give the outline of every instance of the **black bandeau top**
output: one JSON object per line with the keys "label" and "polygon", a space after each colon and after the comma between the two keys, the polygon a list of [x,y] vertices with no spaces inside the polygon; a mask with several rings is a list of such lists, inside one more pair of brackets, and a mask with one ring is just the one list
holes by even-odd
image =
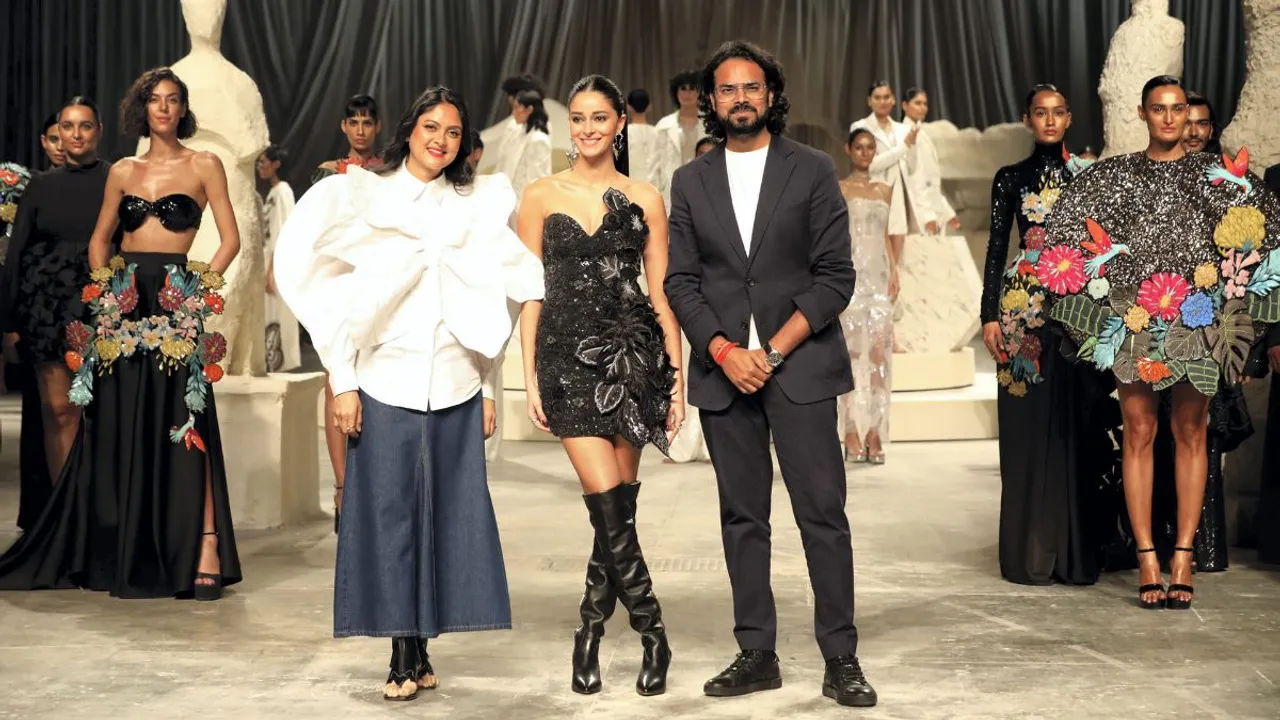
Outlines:
{"label": "black bandeau top", "polygon": [[184,194],[169,194],[152,202],[133,195],[125,195],[119,206],[118,215],[124,230],[130,232],[137,230],[145,221],[148,215],[153,215],[158,218],[165,229],[175,233],[197,228],[200,224],[203,210],[193,198]]}

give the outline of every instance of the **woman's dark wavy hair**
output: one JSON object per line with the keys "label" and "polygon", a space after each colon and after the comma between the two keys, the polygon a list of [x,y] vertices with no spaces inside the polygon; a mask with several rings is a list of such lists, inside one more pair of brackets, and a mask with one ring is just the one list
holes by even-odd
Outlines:
{"label": "woman's dark wavy hair", "polygon": [[168,67],[161,67],[148,70],[141,74],[127,92],[120,105],[120,112],[122,132],[148,138],[151,133],[147,117],[147,108],[152,92],[159,83],[166,80],[173,82],[178,87],[180,100],[184,109],[184,115],[179,121],[177,127],[177,137],[182,140],[192,137],[198,129],[197,119],[190,107],[188,86]]}
{"label": "woman's dark wavy hair", "polygon": [[[571,89],[568,98],[568,104],[572,103],[574,97],[583,92],[595,92],[604,96],[619,116],[625,115],[626,107],[624,96],[617,85],[608,77],[598,74],[593,74],[584,77],[577,81]],[[614,157],[616,170],[625,175],[629,175],[629,152],[628,129],[625,124],[620,133],[621,137],[621,145]]]}
{"label": "woman's dark wavy hair", "polygon": [[773,94],[773,103],[766,109],[764,117],[766,129],[773,135],[783,135],[790,105],[785,93],[785,78],[781,64],[768,52],[748,41],[734,40],[721,45],[702,71],[699,93],[699,114],[703,121],[707,135],[723,142],[727,134],[724,125],[716,113],[714,101],[715,73],[719,66],[730,59],[745,59],[758,65],[764,72],[767,91]]}
{"label": "woman's dark wavy hair", "polygon": [[525,90],[515,95],[516,103],[532,110],[530,115],[525,123],[525,132],[528,133],[537,130],[549,134],[549,117],[545,108],[543,95],[536,90]]}
{"label": "woman's dark wavy hair", "polygon": [[280,166],[277,172],[282,173],[287,166],[288,152],[283,148],[278,145],[272,144],[267,147],[263,152],[263,156],[273,162],[279,162]]}
{"label": "woman's dark wavy hair", "polygon": [[435,86],[427,89],[419,95],[401,117],[390,140],[379,155],[383,165],[378,172],[385,175],[395,172],[402,166],[409,154],[409,138],[415,129],[421,115],[441,104],[453,105],[458,111],[462,123],[460,146],[456,158],[444,169],[444,177],[459,191],[472,185],[475,177],[473,169],[466,160],[473,150],[471,138],[472,122],[463,97],[453,90],[442,86]]}
{"label": "woman's dark wavy hair", "polygon": [[679,109],[679,89],[687,87],[697,88],[700,84],[702,70],[696,68],[692,68],[679,71],[670,78],[668,87],[673,106]]}

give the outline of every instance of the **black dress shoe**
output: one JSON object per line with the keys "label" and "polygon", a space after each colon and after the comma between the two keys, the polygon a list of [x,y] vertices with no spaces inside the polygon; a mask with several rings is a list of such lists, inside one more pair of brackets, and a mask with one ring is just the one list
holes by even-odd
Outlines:
{"label": "black dress shoe", "polygon": [[718,697],[734,697],[765,690],[779,689],[783,684],[777,655],[773,651],[753,650],[744,650],[738,654],[734,661],[721,673],[704,684],[704,692],[707,696]]}
{"label": "black dress shoe", "polygon": [[832,659],[827,662],[823,685],[824,696],[834,699],[839,705],[857,707],[871,707],[877,704],[877,694],[867,681],[856,656],[850,655]]}

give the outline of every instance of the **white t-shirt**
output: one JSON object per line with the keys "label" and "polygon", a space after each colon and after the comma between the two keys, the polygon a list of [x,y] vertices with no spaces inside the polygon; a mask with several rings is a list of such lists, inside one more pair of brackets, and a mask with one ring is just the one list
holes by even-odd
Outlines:
{"label": "white t-shirt", "polygon": [[[725,150],[726,167],[734,212],[745,251],[749,256],[755,219],[769,147],[747,152],[736,152]],[[756,349],[762,346],[753,316],[749,320],[750,328],[748,349]]]}

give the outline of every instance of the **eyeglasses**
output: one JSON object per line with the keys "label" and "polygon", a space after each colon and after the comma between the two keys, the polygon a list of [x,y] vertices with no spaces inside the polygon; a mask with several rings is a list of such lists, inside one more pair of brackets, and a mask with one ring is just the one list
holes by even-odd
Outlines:
{"label": "eyeglasses", "polygon": [[715,94],[718,101],[730,101],[736,98],[740,90],[749,100],[758,100],[764,97],[766,87],[758,82],[748,82],[750,83],[732,84],[726,84],[720,85],[715,88]]}

